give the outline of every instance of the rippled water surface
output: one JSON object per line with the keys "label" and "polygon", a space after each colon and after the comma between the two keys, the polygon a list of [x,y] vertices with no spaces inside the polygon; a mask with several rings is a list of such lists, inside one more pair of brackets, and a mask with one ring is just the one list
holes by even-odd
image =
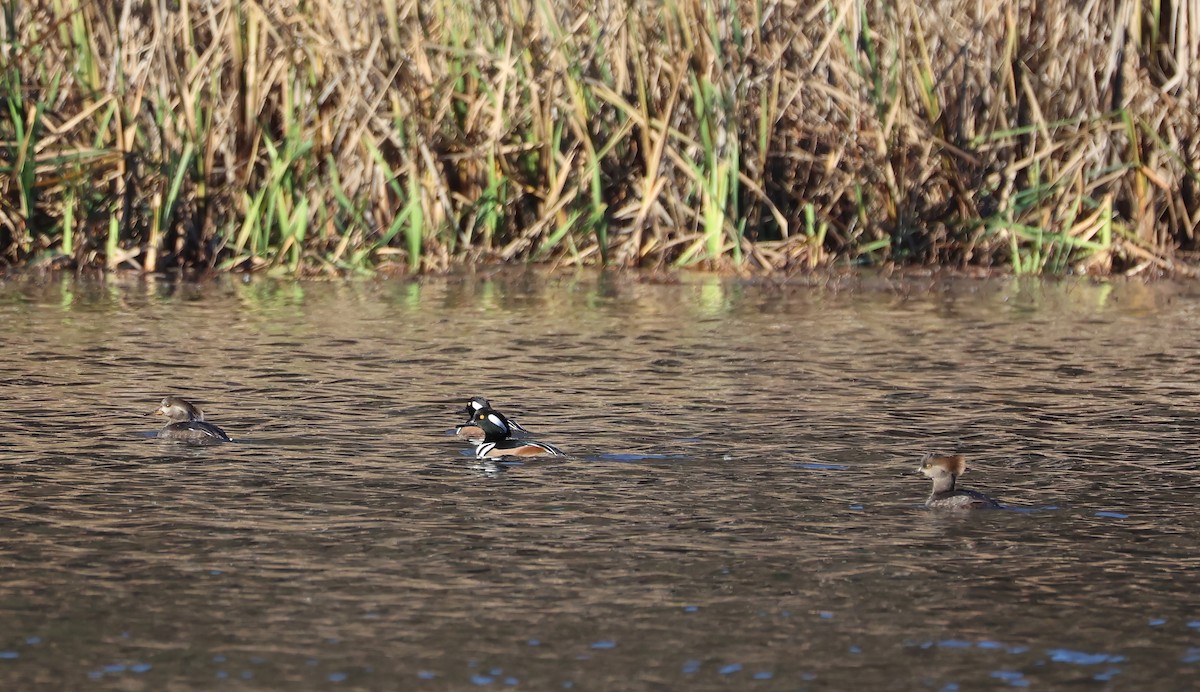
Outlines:
{"label": "rippled water surface", "polygon": [[[623,276],[517,276],[344,283],[10,280],[0,284],[0,681],[4,689],[113,687],[143,689],[220,687],[423,689],[966,689],[1018,687],[1185,689],[1200,676],[1200,517],[1196,510],[1200,472],[1200,289],[1194,285],[1025,281],[839,280],[835,286],[747,285],[701,277],[666,286]],[[477,463],[449,433],[467,396],[483,394],[569,458],[502,465]],[[931,513],[921,506],[929,487],[910,472],[925,450],[962,451],[972,464],[962,484],[995,495],[1013,509],[964,516]],[[193,398],[236,442],[199,448],[157,439],[150,412],[167,392]]]}

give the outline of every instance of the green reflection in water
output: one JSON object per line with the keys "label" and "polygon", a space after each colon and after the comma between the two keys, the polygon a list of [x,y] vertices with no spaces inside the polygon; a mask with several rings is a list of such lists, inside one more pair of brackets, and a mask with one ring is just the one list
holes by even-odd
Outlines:
{"label": "green reflection in water", "polygon": [[292,309],[295,314],[300,314],[298,310],[304,303],[306,294],[304,282],[292,281],[261,280],[263,281],[238,282],[233,289],[241,305],[253,312],[276,312],[282,309]]}
{"label": "green reflection in water", "polygon": [[60,279],[60,293],[59,306],[64,310],[70,310],[75,300],[74,287],[78,284],[74,277],[64,274]]}
{"label": "green reflection in water", "polygon": [[402,297],[401,302],[406,308],[415,310],[420,307],[422,295],[421,284],[412,280],[403,285],[400,292]]}
{"label": "green reflection in water", "polygon": [[697,313],[702,317],[715,317],[727,314],[731,308],[730,297],[726,285],[717,277],[706,277],[705,281],[700,285],[696,305]]}

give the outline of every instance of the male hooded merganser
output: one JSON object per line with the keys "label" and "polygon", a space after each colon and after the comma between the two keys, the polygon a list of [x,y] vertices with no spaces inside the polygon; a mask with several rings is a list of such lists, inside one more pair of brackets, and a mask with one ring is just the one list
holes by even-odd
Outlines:
{"label": "male hooded merganser", "polygon": [[965,510],[999,508],[1003,507],[997,501],[979,492],[965,489],[955,489],[956,479],[966,471],[966,463],[963,455],[938,456],[928,452],[923,458],[917,472],[933,480],[932,491],[925,504],[928,509],[960,509]]}
{"label": "male hooded merganser", "polygon": [[[472,440],[481,439],[485,436],[485,432],[474,420],[477,413],[483,409],[493,410],[487,398],[476,396],[469,400],[463,410],[469,418],[455,429],[455,434]],[[514,420],[506,419],[510,432],[511,437],[522,438],[530,433]]]}
{"label": "male hooded merganser", "polygon": [[483,431],[483,439],[477,444],[475,456],[480,459],[492,459],[506,457],[565,456],[565,453],[552,445],[525,440],[511,439],[513,424],[502,414],[488,407],[483,407],[476,412],[471,422]]}
{"label": "male hooded merganser", "polygon": [[203,420],[203,412],[189,402],[179,397],[169,396],[162,400],[161,405],[152,413],[166,416],[169,421],[158,433],[158,437],[199,443],[220,441],[231,442],[231,438],[220,428]]}

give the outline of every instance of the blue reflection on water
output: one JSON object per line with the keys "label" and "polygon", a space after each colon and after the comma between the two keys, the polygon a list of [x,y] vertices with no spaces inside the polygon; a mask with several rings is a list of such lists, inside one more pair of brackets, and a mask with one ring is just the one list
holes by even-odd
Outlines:
{"label": "blue reflection on water", "polygon": [[1125,656],[1099,653],[1100,654],[1093,654],[1065,649],[1052,649],[1047,651],[1047,653],[1053,661],[1063,663],[1070,663],[1078,665],[1094,665],[1102,663],[1120,663],[1126,660]]}
{"label": "blue reflection on water", "polygon": [[1001,671],[992,671],[991,677],[1001,680],[1015,687],[1029,687],[1030,681],[1026,679],[1022,673],[1018,671]]}
{"label": "blue reflection on water", "polygon": [[[138,662],[140,663],[129,664],[115,663],[106,665],[98,670],[89,671],[87,675],[90,679],[97,680],[102,678],[106,675],[115,675],[126,672],[131,672],[136,674],[145,673],[152,669],[152,664]],[[3,654],[8,652],[0,652],[0,658],[6,658]],[[220,672],[217,677],[223,677],[224,673]],[[8,658],[15,658],[15,656],[7,657]]]}
{"label": "blue reflection on water", "polygon": [[909,641],[905,645],[916,646],[923,649],[939,648],[954,649],[968,649],[973,647],[978,649],[992,651],[1003,651],[1009,654],[1020,654],[1028,652],[1029,647],[1021,645],[1007,645],[1001,642],[992,640],[981,640],[977,642],[956,639],[936,640],[926,640],[918,642]]}

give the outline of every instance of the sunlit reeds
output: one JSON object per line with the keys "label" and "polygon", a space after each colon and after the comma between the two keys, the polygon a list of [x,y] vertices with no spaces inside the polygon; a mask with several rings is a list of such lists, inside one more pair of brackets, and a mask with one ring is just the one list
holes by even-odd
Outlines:
{"label": "sunlit reeds", "polygon": [[182,266],[337,275],[387,269],[440,272],[459,262],[529,261],[638,267],[696,267],[747,272],[814,268],[838,262],[1004,266],[1018,272],[1188,270],[1177,258],[1195,248],[1200,214],[1200,3],[1187,2],[1040,3],[1035,14],[1022,2],[716,2],[712,0],[565,1],[402,0],[98,3],[82,0],[0,0],[0,257],[4,263],[161,269]]}

